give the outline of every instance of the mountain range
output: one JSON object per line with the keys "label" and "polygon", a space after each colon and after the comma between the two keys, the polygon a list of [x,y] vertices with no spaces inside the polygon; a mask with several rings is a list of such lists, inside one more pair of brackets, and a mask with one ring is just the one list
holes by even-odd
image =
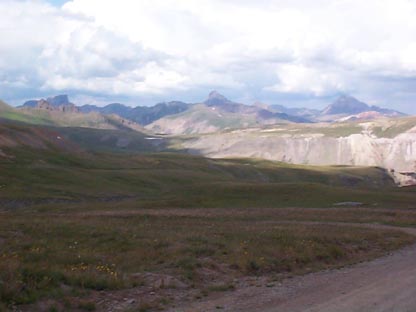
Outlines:
{"label": "mountain range", "polygon": [[[130,107],[119,103],[115,103],[100,107],[93,105],[76,106],[66,95],[25,102],[21,107],[14,108],[0,101],[0,118],[9,120],[68,130],[59,130],[68,133],[67,138],[77,142],[87,142],[86,146],[95,146],[101,149],[121,149],[131,151],[159,149],[177,149],[212,158],[249,157],[268,159],[297,164],[372,166],[379,166],[391,170],[400,185],[416,184],[416,150],[414,146],[416,131],[416,119],[412,116],[407,116],[397,111],[368,105],[350,96],[342,96],[322,110],[302,108],[287,108],[283,106],[262,104],[248,105],[232,101],[214,90],[202,103],[187,103],[176,101],[159,103],[151,107]],[[88,132],[84,128],[95,128]]]}
{"label": "mountain range", "polygon": [[115,114],[127,119],[129,119],[142,125],[146,125],[151,123],[156,120],[168,115],[178,114],[188,109],[189,105],[183,102],[177,101],[172,101],[168,102],[159,103],[151,107],[145,106],[130,107],[119,103],[114,103],[107,105],[103,107],[99,107],[94,105],[84,105],[80,107],[81,112],[85,113],[92,112],[97,112],[108,115],[109,114]]}
{"label": "mountain range", "polygon": [[181,134],[206,133],[234,129],[254,127],[262,127],[266,125],[283,123],[343,122],[355,120],[367,120],[384,117],[398,117],[406,115],[394,110],[371,106],[358,100],[353,97],[345,95],[341,96],[332,103],[322,110],[303,108],[291,108],[280,105],[270,105],[259,103],[248,105],[232,101],[216,91],[211,91],[206,99],[200,103],[187,103],[179,101],[162,102],[152,106],[141,106],[133,107],[118,103],[112,103],[102,107],[89,104],[78,106],[71,102],[66,94],[44,99],[27,101],[17,109],[28,114],[41,111],[50,111],[49,117],[59,113],[82,114],[86,116],[117,116],[122,119],[142,126],[153,132],[168,134]]}
{"label": "mountain range", "polygon": [[14,108],[4,103],[0,108],[0,117],[17,121],[40,125],[68,127],[81,127],[101,129],[128,129],[132,130],[143,131],[143,127],[131,120],[123,118],[116,114],[103,114],[93,111],[86,113],[81,112],[81,108],[70,102],[67,95],[61,95],[44,99],[27,101],[21,106]]}

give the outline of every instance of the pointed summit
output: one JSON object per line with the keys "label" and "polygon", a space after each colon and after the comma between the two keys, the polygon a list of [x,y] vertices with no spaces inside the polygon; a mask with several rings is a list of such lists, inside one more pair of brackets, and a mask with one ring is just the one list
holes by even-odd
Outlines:
{"label": "pointed summit", "polygon": [[210,92],[208,96],[209,99],[216,98],[226,99],[225,96],[224,96],[217,91],[215,90],[214,90]]}
{"label": "pointed summit", "polygon": [[377,106],[370,106],[363,102],[362,102],[351,96],[346,95],[342,95],[335,101],[321,112],[321,115],[325,116],[326,115],[359,115],[367,112],[371,112],[374,114],[365,114],[361,116],[355,117],[360,118],[367,116],[376,116],[375,112],[379,113],[383,116],[390,117],[404,116],[405,114],[394,110],[382,108]]}
{"label": "pointed summit", "polygon": [[204,105],[205,104],[209,106],[214,106],[226,104],[231,103],[231,101],[229,100],[224,96],[218,92],[214,90],[215,91],[211,91],[208,96],[208,99],[204,101]]}
{"label": "pointed summit", "polygon": [[333,103],[323,110],[322,114],[326,115],[347,114],[358,114],[369,110],[370,107],[365,103],[361,102],[355,98],[347,95],[343,95],[336,99]]}

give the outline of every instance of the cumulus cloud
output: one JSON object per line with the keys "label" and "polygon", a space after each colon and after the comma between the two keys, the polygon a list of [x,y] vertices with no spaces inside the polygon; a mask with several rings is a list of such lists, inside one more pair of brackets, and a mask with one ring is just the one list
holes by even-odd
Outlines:
{"label": "cumulus cloud", "polygon": [[125,34],[112,31],[105,27],[96,23],[94,19],[83,14],[57,8],[40,1],[19,2],[6,0],[0,3],[0,12],[4,17],[0,22],[0,30],[3,34],[0,44],[0,65],[1,93],[10,98],[25,94],[31,95],[69,90],[80,92],[113,95],[136,95],[140,93],[159,93],[170,89],[181,88],[181,83],[187,78],[169,68],[169,63],[173,58],[162,51],[146,48],[139,42],[132,41]]}
{"label": "cumulus cloud", "polygon": [[304,99],[306,103],[319,103],[312,99],[327,98],[342,93],[350,93],[372,103],[410,110],[415,97],[416,65],[416,0],[369,0],[364,2],[356,0],[264,0],[259,1],[239,0],[105,0],[71,0],[59,8],[48,4],[47,0],[28,0],[24,1],[2,0],[0,4],[2,40],[0,44],[0,91],[6,98],[15,99],[36,94],[69,91],[81,98],[128,98],[139,101],[146,99],[149,103],[161,99],[180,98],[191,101],[201,100],[209,89],[220,89],[238,99],[255,99],[287,104]]}

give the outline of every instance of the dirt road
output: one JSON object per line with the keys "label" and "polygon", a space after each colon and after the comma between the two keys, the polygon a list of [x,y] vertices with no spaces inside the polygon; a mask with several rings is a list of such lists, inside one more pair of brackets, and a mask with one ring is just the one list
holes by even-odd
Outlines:
{"label": "dirt road", "polygon": [[[416,244],[384,257],[339,270],[324,271],[288,279],[274,285],[264,285],[264,281],[260,280],[256,283],[238,289],[232,292],[192,304],[186,307],[178,308],[172,311],[226,311],[296,312],[302,311],[315,312],[360,312],[385,311],[412,312],[416,311]],[[355,224],[355,226],[385,229],[401,230],[416,236],[416,229],[377,225]]]}

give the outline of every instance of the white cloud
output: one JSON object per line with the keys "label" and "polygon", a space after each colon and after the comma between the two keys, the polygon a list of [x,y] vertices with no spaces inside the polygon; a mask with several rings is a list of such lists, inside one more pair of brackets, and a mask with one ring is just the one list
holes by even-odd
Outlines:
{"label": "white cloud", "polygon": [[225,0],[71,0],[60,9],[47,4],[46,0],[20,1],[4,0],[0,2],[0,32],[2,36],[0,43],[0,91],[13,98],[13,93],[25,92],[29,94],[35,89],[45,92],[68,90],[88,96],[128,96],[132,97],[167,96],[189,92],[214,88],[229,89],[231,94],[240,93],[247,97],[262,97],[265,92],[270,99],[272,93],[276,102],[288,94],[297,94],[303,97],[328,96],[341,92],[358,94],[368,101],[386,103],[408,103],[416,97],[416,68],[416,0],[316,0],[273,0],[269,1]]}
{"label": "white cloud", "polygon": [[345,92],[349,87],[347,83],[348,77],[349,79],[347,72],[342,75],[332,69],[320,70],[319,69],[298,64],[285,64],[278,67],[277,74],[278,72],[279,81],[276,85],[264,88],[267,90],[286,93],[311,93],[317,96],[324,96],[336,92]]}

